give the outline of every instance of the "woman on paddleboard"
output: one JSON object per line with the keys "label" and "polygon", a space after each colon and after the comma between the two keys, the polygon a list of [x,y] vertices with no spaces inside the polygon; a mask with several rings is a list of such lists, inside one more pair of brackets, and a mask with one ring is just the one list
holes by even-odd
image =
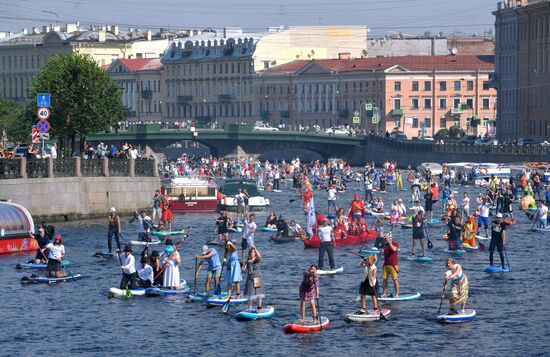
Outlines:
{"label": "woman on paddleboard", "polygon": [[163,286],[170,289],[174,289],[178,290],[184,288],[180,283],[180,279],[179,264],[181,263],[181,259],[179,253],[175,248],[171,239],[167,239],[166,242],[165,252],[162,262],[164,271],[163,272]]}
{"label": "woman on paddleboard", "polygon": [[260,252],[255,248],[257,247],[252,246],[249,251],[248,257],[243,267],[247,272],[247,277],[244,290],[244,294],[248,297],[248,309],[252,309],[252,302],[254,297],[257,297],[258,305],[257,309],[260,310],[262,307],[262,293],[263,295],[262,286],[260,266],[260,262],[262,258]]}
{"label": "woman on paddleboard", "polygon": [[445,274],[445,282],[450,281],[451,295],[449,300],[450,304],[450,315],[457,314],[460,312],[455,309],[455,305],[459,305],[461,309],[460,313],[464,311],[466,303],[468,299],[469,285],[468,280],[466,276],[463,272],[461,264],[457,264],[453,258],[449,258],[446,262],[446,267],[450,270],[450,274]]}
{"label": "woman on paddleboard", "polygon": [[231,298],[232,292],[232,287],[235,283],[236,298],[241,298],[240,287],[240,283],[242,279],[242,272],[240,264],[236,246],[230,241],[228,241],[225,246],[225,252],[224,256],[230,255],[227,263],[227,267],[226,271],[225,280],[227,284],[228,298]]}
{"label": "woman on paddleboard", "polygon": [[48,250],[48,255],[46,272],[46,276],[60,278],[65,275],[61,272],[61,261],[65,256],[65,249],[62,243],[62,237],[60,234],[56,234],[53,243],[48,243],[41,252]]}
{"label": "woman on paddleboard", "polygon": [[380,312],[379,311],[377,296],[378,291],[377,276],[377,269],[375,264],[378,257],[374,254],[369,254],[366,259],[361,260],[360,266],[364,268],[364,271],[361,283],[359,289],[361,300],[361,310],[358,311],[358,314],[367,314],[366,303],[366,295],[370,296],[373,302],[374,315]]}
{"label": "woman on paddleboard", "polygon": [[317,315],[317,311],[315,301],[317,299],[319,299],[319,279],[316,273],[317,271],[317,265],[314,264],[310,266],[310,270],[305,273],[301,284],[299,290],[300,299],[301,317],[300,323],[304,323],[305,319],[306,307],[306,302],[309,301],[312,313],[313,324],[318,323]]}

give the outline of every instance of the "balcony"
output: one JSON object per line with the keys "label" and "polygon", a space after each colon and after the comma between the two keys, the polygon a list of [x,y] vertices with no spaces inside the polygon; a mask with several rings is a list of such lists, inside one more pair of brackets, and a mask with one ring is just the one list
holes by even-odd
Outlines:
{"label": "balcony", "polygon": [[464,113],[464,111],[462,107],[457,107],[459,108],[452,108],[451,110],[451,114],[455,115],[459,115],[463,113]]}
{"label": "balcony", "polygon": [[219,97],[219,101],[222,102],[230,102],[234,100],[235,100],[235,96],[232,94],[220,94]]}
{"label": "balcony", "polygon": [[152,90],[148,89],[144,90],[142,90],[141,93],[141,97],[144,99],[151,99],[152,97]]}
{"label": "balcony", "polygon": [[185,104],[193,101],[193,96],[189,95],[186,95],[182,96],[177,96],[177,102],[181,104]]}
{"label": "balcony", "polygon": [[391,113],[391,116],[396,117],[402,117],[403,115],[403,110],[398,108],[394,109],[393,109]]}

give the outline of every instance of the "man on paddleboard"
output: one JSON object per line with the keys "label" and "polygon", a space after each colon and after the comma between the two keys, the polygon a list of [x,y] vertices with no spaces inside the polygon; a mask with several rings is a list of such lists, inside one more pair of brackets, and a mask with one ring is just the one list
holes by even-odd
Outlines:
{"label": "man on paddleboard", "polygon": [[386,240],[386,244],[383,251],[384,255],[384,262],[382,274],[383,282],[383,287],[382,296],[386,296],[387,291],[388,277],[391,276],[394,284],[395,292],[394,297],[399,297],[398,266],[398,252],[399,246],[397,242],[393,241],[392,233],[391,232],[385,235]]}
{"label": "man on paddleboard", "polygon": [[122,255],[117,251],[121,260],[122,264],[120,267],[123,273],[119,288],[123,290],[129,285],[129,289],[136,289],[136,276],[135,259],[132,253],[131,245],[127,245],[124,250],[124,254]]}
{"label": "man on paddleboard", "polygon": [[504,261],[504,256],[503,252],[506,241],[506,225],[503,221],[502,217],[503,217],[502,213],[497,213],[496,218],[492,223],[491,228],[491,239],[489,248],[489,252],[490,266],[493,266],[493,257],[495,248],[498,249],[499,255],[500,255],[501,265],[503,269],[505,268]]}
{"label": "man on paddleboard", "polygon": [[412,246],[412,256],[416,258],[416,241],[420,241],[421,246],[422,250],[422,256],[426,256],[426,250],[424,238],[424,232],[425,220],[423,216],[423,211],[420,210],[413,218],[412,239],[413,239]]}
{"label": "man on paddleboard", "polygon": [[206,245],[202,245],[202,254],[194,256],[198,259],[202,259],[206,260],[208,266],[205,291],[207,297],[210,291],[210,285],[212,277],[214,277],[215,287],[219,284],[221,273],[221,269],[222,267],[220,258],[218,253],[214,248],[210,248]]}
{"label": "man on paddleboard", "polygon": [[318,262],[319,269],[323,270],[325,252],[327,253],[329,258],[330,270],[333,270],[335,267],[333,253],[333,245],[335,242],[335,240],[333,232],[333,228],[328,224],[328,219],[324,218],[322,226],[318,228],[317,233],[319,237],[320,241],[319,255]]}

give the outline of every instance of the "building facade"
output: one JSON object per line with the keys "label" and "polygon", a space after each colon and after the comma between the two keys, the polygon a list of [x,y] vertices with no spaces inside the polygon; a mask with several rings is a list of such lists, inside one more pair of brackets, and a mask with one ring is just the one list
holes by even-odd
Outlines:
{"label": "building facade", "polygon": [[[489,77],[493,72],[493,56],[443,56],[412,56],[342,60],[297,61],[263,71],[255,80],[254,90],[256,94],[255,107],[261,118],[275,125],[281,124],[310,127],[317,125],[325,128],[336,125],[348,125],[364,131],[389,132],[396,130],[402,131],[410,138],[435,135],[438,131],[456,125],[473,135],[494,133],[496,110],[496,91],[489,86]],[[367,116],[366,103],[372,106],[373,112]]]}
{"label": "building facade", "polygon": [[550,2],[546,0],[521,1],[511,0],[506,3],[502,2],[498,4],[497,11],[493,12],[496,18],[495,23],[496,36],[495,75],[494,83],[501,99],[498,105],[498,120],[497,133],[500,139],[506,141],[513,141],[523,138],[532,138],[540,140],[547,140],[550,136]]}
{"label": "building facade", "polygon": [[138,122],[143,121],[148,122],[153,121],[157,122],[161,120],[162,110],[161,80],[162,72],[162,65],[159,58],[143,58],[139,59],[117,59],[106,69],[110,76],[120,87],[122,91],[122,104],[128,108],[127,121],[132,122]]}
{"label": "building facade", "polygon": [[42,30],[34,29],[32,33],[28,34],[26,32],[0,37],[0,97],[25,102],[29,99],[32,77],[36,75],[52,56],[76,53],[92,58],[101,66],[107,65],[120,58],[143,58],[160,57],[170,40],[159,36],[154,36],[149,32],[132,32],[121,34],[117,26],[111,26],[91,27],[87,29],[82,28],[78,24],[68,24],[63,28],[57,25],[53,26],[45,26]]}

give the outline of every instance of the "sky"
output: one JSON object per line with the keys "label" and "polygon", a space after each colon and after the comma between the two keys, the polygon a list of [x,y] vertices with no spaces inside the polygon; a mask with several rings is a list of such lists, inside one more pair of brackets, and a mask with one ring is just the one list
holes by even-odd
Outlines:
{"label": "sky", "polygon": [[81,25],[98,24],[117,24],[122,28],[131,27],[143,29],[157,29],[162,28],[177,29],[237,26],[252,31],[261,31],[268,26],[291,25],[365,25],[371,29],[371,35],[380,35],[400,32],[416,35],[428,32],[437,33],[441,31],[446,34],[454,32],[473,33],[493,29],[494,16],[490,13],[496,9],[497,1],[491,0],[343,0],[339,1],[289,0],[254,1],[248,0],[59,0],[0,0],[0,31],[10,31],[17,32],[24,28],[40,27],[47,24],[80,21]]}

